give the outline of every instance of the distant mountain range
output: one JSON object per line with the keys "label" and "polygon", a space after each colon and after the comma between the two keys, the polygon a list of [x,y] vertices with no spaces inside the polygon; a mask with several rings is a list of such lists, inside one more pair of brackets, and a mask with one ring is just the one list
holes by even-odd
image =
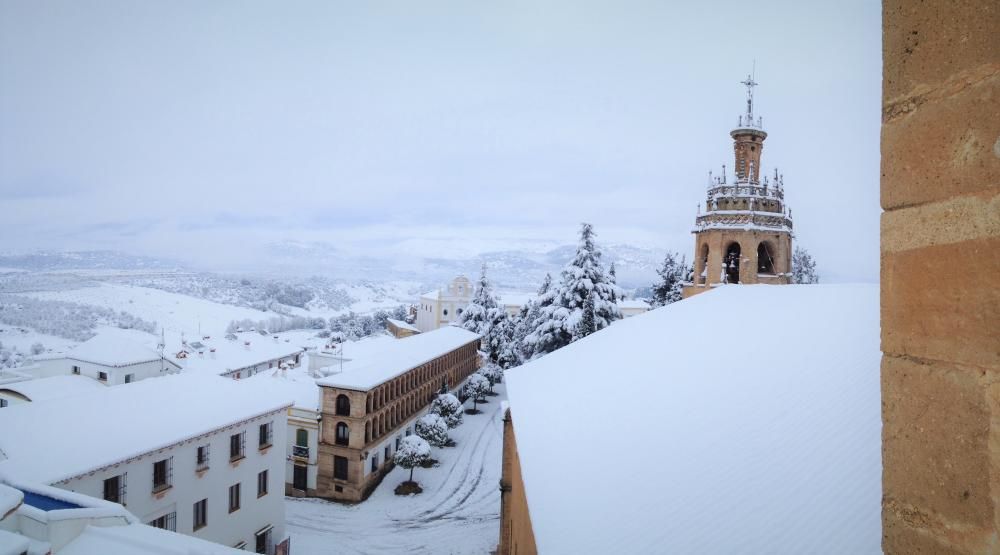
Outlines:
{"label": "distant mountain range", "polygon": [[[430,287],[439,286],[459,274],[477,278],[482,263],[486,264],[491,278],[499,288],[533,290],[540,284],[546,271],[556,277],[563,266],[571,260],[575,252],[574,244],[536,251],[524,249],[485,252],[469,257],[413,257],[402,260],[350,255],[327,243],[286,241],[263,244],[253,263],[236,268],[190,268],[176,261],[113,251],[41,252],[26,254],[0,254],[0,268],[34,271],[98,270],[155,271],[194,270],[268,275],[275,278],[285,277],[321,276],[335,280],[354,281],[390,281],[403,280],[426,284]],[[620,285],[627,287],[648,286],[656,276],[654,271],[662,261],[664,252],[625,244],[602,245],[604,265],[614,261]]]}

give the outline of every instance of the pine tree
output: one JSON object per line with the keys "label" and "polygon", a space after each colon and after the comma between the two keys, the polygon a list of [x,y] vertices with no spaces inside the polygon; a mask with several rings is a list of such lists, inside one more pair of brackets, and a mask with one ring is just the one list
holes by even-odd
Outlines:
{"label": "pine tree", "polygon": [[492,310],[497,308],[497,303],[492,291],[492,286],[486,274],[487,267],[483,263],[481,274],[475,295],[462,313],[459,322],[462,328],[484,337],[488,334],[491,323],[491,319],[497,316]]}
{"label": "pine tree", "polygon": [[[552,297],[552,303],[543,307],[536,327],[527,340],[533,343],[535,354],[551,352],[568,344],[578,338],[578,327],[585,312],[593,315],[595,331],[602,329],[621,317],[617,304],[611,300],[622,295],[619,287],[609,282],[600,260],[601,254],[594,240],[595,234],[591,225],[585,222],[581,227],[581,234],[575,257],[562,271],[560,287]],[[584,306],[592,296],[593,310],[585,311]]]}
{"label": "pine tree", "polygon": [[624,301],[624,296],[619,297],[618,293],[617,284],[616,270],[614,262],[612,261],[609,267],[608,276],[608,280],[611,285],[616,286],[612,290],[611,301],[617,304],[620,297]]}
{"label": "pine tree", "polygon": [[814,260],[808,252],[808,251],[797,246],[794,250],[792,260],[792,282],[798,284],[815,284],[819,282],[819,276],[816,271],[816,265]]}
{"label": "pine tree", "polygon": [[688,270],[685,259],[682,257],[678,262],[676,253],[667,252],[662,266],[657,272],[661,280],[654,284],[652,288],[653,297],[652,303],[655,308],[681,300],[683,284],[687,276]]}
{"label": "pine tree", "polygon": [[596,326],[594,312],[594,295],[588,295],[584,304],[583,312],[574,335],[574,340],[585,337],[597,331]]}

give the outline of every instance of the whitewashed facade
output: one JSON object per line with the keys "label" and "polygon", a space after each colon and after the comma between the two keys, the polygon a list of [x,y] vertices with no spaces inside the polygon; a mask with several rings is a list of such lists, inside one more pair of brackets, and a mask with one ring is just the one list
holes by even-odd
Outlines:
{"label": "whitewashed facade", "polygon": [[462,312],[472,299],[475,291],[472,282],[464,276],[458,276],[444,289],[426,293],[419,298],[415,326],[421,332],[428,332],[450,324],[458,320]]}
{"label": "whitewashed facade", "polygon": [[[86,394],[12,407],[0,412],[0,448],[8,457],[0,462],[0,474],[120,503],[144,523],[228,546],[271,554],[285,538],[283,500],[287,434],[287,411],[292,403],[222,377],[184,374],[108,389],[96,394]],[[45,454],[47,460],[39,461],[38,453]]]}

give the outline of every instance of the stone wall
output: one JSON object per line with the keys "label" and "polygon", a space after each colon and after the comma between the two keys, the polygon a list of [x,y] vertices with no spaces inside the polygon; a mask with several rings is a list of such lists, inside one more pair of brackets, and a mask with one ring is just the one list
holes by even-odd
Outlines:
{"label": "stone wall", "polygon": [[911,2],[907,0],[883,1],[883,82],[881,203],[884,210],[881,227],[883,472],[883,548],[886,553],[994,553],[1000,551],[1000,260],[1000,4],[993,0]]}

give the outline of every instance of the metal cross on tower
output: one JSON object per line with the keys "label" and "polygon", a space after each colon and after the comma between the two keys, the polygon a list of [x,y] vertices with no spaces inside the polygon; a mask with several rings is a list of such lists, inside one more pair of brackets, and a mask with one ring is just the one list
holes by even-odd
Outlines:
{"label": "metal cross on tower", "polygon": [[747,87],[747,119],[752,125],[753,117],[753,89],[758,83],[754,81],[752,75],[748,75],[747,80],[740,82]]}

